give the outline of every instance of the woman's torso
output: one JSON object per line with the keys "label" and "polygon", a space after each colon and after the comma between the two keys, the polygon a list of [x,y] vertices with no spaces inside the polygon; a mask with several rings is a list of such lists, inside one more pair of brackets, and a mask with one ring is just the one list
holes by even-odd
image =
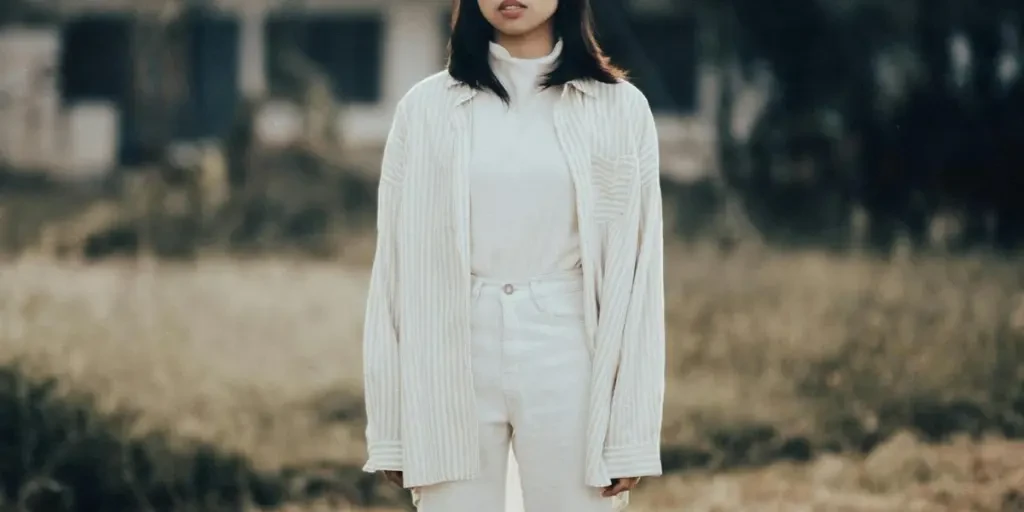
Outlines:
{"label": "woman's torso", "polygon": [[534,59],[516,59],[497,43],[490,43],[491,68],[510,96],[506,105],[495,93],[487,92],[479,95],[472,103],[472,154],[470,168],[470,207],[471,271],[476,276],[510,280],[530,279],[578,268],[580,261],[574,183],[555,130],[554,110],[560,96],[561,87],[541,89],[538,85],[560,54],[560,41],[549,55]]}

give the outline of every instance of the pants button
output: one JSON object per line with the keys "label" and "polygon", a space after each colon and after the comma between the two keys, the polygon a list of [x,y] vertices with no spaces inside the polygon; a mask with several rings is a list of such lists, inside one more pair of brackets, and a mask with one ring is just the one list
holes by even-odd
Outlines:
{"label": "pants button", "polygon": [[503,286],[503,290],[505,294],[510,295],[514,292],[515,288],[512,284],[506,284]]}

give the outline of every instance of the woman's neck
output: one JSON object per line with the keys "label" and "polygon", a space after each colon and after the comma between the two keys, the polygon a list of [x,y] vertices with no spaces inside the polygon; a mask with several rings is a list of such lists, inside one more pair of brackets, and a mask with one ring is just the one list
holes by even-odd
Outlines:
{"label": "woman's neck", "polygon": [[514,36],[509,36],[498,33],[495,41],[509,52],[512,57],[526,59],[540,58],[550,54],[554,47],[555,40],[550,21],[549,22],[528,33]]}

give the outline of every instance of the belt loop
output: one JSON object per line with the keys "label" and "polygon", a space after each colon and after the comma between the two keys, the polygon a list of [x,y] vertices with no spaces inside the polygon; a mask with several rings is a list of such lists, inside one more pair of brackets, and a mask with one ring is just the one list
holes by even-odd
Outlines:
{"label": "belt loop", "polygon": [[473,279],[471,287],[471,297],[473,301],[476,301],[479,297],[481,293],[483,286],[483,282],[478,279]]}

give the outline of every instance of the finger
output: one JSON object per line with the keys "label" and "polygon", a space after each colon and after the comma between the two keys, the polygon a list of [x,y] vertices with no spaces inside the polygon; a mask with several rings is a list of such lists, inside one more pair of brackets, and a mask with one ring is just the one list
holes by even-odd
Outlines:
{"label": "finger", "polygon": [[387,481],[396,485],[402,486],[403,482],[403,476],[402,472],[390,471],[385,471],[384,475]]}
{"label": "finger", "polygon": [[618,495],[623,492],[623,484],[617,482],[604,488],[604,492],[600,494],[605,498],[610,498]]}
{"label": "finger", "polygon": [[605,488],[602,494],[603,497],[612,497],[616,496],[627,489],[627,484],[626,480],[622,479],[616,479],[611,486]]}
{"label": "finger", "polygon": [[639,478],[623,478],[619,479],[616,479],[613,485],[607,488],[606,497],[612,497],[627,491],[633,490],[639,482]]}

